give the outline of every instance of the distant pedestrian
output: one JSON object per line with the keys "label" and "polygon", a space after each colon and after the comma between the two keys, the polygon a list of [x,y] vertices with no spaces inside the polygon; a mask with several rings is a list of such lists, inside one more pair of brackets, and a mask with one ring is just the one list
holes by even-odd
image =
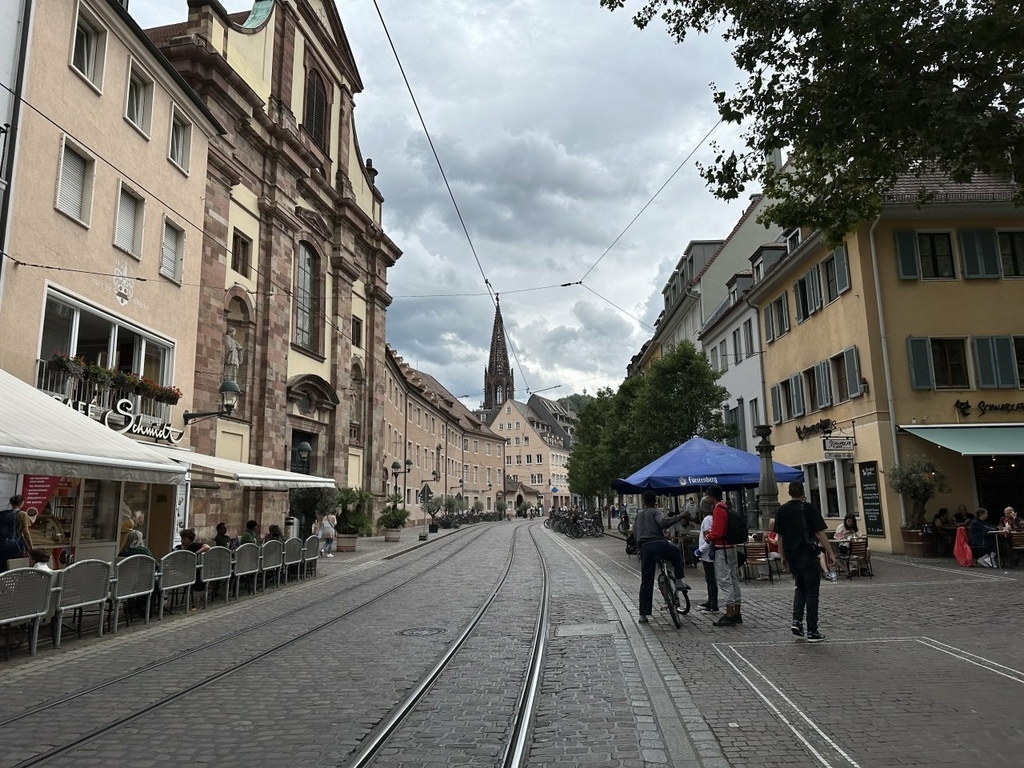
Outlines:
{"label": "distant pedestrian", "polygon": [[729,508],[723,500],[724,493],[721,486],[714,484],[707,487],[705,497],[713,506],[712,523],[706,537],[714,548],[714,565],[720,600],[725,603],[725,614],[712,624],[718,627],[728,627],[742,624],[741,605],[741,591],[738,572],[738,555],[735,544],[729,542],[728,537],[729,521]]}
{"label": "distant pedestrian", "polygon": [[335,543],[337,518],[333,513],[329,513],[323,516],[318,534],[321,546],[320,555],[330,558],[334,558],[333,551]]}
{"label": "distant pedestrian", "polygon": [[[775,519],[775,527],[784,564],[788,564],[794,578],[795,586],[791,630],[794,635],[810,642],[820,642],[826,639],[819,631],[819,594],[821,575],[818,559],[818,543],[824,551],[829,569],[835,569],[835,559],[826,533],[827,527],[817,507],[805,499],[803,482],[791,482],[789,486],[790,501],[780,507]],[[803,628],[806,613],[806,634]]]}

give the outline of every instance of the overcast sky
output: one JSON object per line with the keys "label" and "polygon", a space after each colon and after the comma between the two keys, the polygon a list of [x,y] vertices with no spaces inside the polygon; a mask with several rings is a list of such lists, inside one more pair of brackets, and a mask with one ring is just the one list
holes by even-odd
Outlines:
{"label": "overcast sky", "polygon": [[[478,267],[414,109],[372,0],[338,0],[337,5],[365,88],[355,99],[356,130],[363,157],[373,160],[384,202],[384,229],[404,254],[389,276],[388,342],[413,366],[430,373],[471,407],[479,405],[494,313],[481,270],[500,297],[520,401],[534,391],[550,398],[621,384],[628,361],[648,338],[662,304],[661,288],[690,240],[725,238],[740,215],[747,198],[727,204],[712,197],[691,160],[593,270],[600,257],[717,121],[709,83],[731,89],[739,77],[720,37],[696,36],[677,46],[658,24],[642,32],[632,25],[630,8],[612,13],[590,0],[377,0],[480,259]],[[144,28],[186,19],[186,0],[131,0],[130,10]],[[711,137],[731,149],[738,134],[720,125]],[[252,8],[250,0],[226,0],[229,12]],[[708,160],[713,152],[706,142],[694,159]],[[547,288],[583,280],[583,286]]]}

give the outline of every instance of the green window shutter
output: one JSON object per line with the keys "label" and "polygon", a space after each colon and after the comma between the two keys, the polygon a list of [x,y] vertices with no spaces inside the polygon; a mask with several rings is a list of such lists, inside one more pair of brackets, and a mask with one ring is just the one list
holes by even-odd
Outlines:
{"label": "green window shutter", "polygon": [[974,337],[972,340],[973,344],[978,388],[984,389],[995,388],[997,384],[993,343],[992,337]]}
{"label": "green window shutter", "polygon": [[805,415],[802,381],[802,376],[798,374],[790,378],[791,406],[791,415],[794,417]]}
{"label": "green window shutter", "polygon": [[795,299],[795,311],[798,325],[806,318],[803,311],[803,305],[806,304],[809,308],[810,302],[806,275],[793,284],[794,295]]}
{"label": "green window shutter", "polygon": [[934,380],[929,339],[925,337],[910,337],[908,341],[908,355],[912,389],[925,390],[934,389]]}
{"label": "green window shutter", "polygon": [[828,407],[832,405],[832,396],[830,382],[830,370],[828,361],[824,361],[814,365],[817,393],[817,406],[819,409]]}
{"label": "green window shutter", "polygon": [[858,351],[855,345],[844,350],[845,365],[847,380],[847,386],[851,399],[862,395],[861,378]]}
{"label": "green window shutter", "polygon": [[772,424],[778,424],[781,422],[781,416],[780,389],[778,385],[773,385],[770,389],[772,416]]}
{"label": "green window shutter", "polygon": [[790,329],[789,308],[788,301],[788,293],[784,291],[780,299],[782,314],[782,324],[783,332],[788,332]]}
{"label": "green window shutter", "polygon": [[894,233],[899,275],[900,279],[919,279],[918,248],[916,231],[911,230],[898,230]]}
{"label": "green window shutter", "polygon": [[1017,388],[1017,366],[1015,358],[1013,337],[1007,336],[993,337],[993,346],[997,385],[1000,388]]}
{"label": "green window shutter", "polygon": [[837,293],[841,294],[850,289],[851,283],[848,255],[845,246],[839,246],[835,251],[835,268]]}
{"label": "green window shutter", "polygon": [[822,306],[822,295],[820,278],[820,274],[817,265],[812,268],[808,274],[808,286],[810,294],[809,307],[811,313],[818,311]]}
{"label": "green window shutter", "polygon": [[1000,278],[1000,257],[996,230],[984,230],[959,230],[959,237],[963,258],[964,274],[967,279],[991,278]]}

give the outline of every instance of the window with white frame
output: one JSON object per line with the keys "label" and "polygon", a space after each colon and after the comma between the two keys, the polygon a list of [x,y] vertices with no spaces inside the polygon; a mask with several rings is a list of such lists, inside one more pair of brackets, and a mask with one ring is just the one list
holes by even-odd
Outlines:
{"label": "window with white frame", "polygon": [[95,160],[65,138],[63,144],[56,208],[77,221],[86,224],[90,222],[95,169]]}
{"label": "window with white frame", "polygon": [[168,157],[178,168],[187,173],[190,166],[190,155],[192,135],[192,124],[175,106],[172,110],[172,117]]}
{"label": "window with white frame", "polygon": [[787,333],[790,329],[788,302],[788,292],[783,292],[781,296],[769,304],[764,311],[765,336],[767,341],[771,342]]}
{"label": "window with white frame", "polygon": [[134,61],[130,65],[126,96],[125,118],[148,137],[151,133],[154,91],[154,84],[152,78]]}
{"label": "window with white frame", "polygon": [[84,5],[79,4],[72,47],[71,66],[93,86],[98,90],[102,90],[105,59],[106,31],[97,18]]}
{"label": "window with white frame", "polygon": [[754,352],[753,321],[749,319],[744,322],[743,327],[744,354],[746,358],[753,356]]}
{"label": "window with white frame", "polygon": [[719,356],[718,347],[713,347],[715,348],[710,349],[708,355],[710,368],[714,371],[719,371]]}
{"label": "window with white frame", "polygon": [[829,361],[831,391],[833,404],[847,401],[862,394],[860,381],[861,377],[857,347],[853,346],[834,356]]}
{"label": "window with white frame", "polygon": [[802,240],[802,234],[800,228],[795,228],[785,233],[783,236],[787,246],[787,252],[790,253],[794,252],[799,246]]}
{"label": "window with white frame", "polygon": [[750,419],[750,424],[752,428],[760,424],[760,416],[758,398],[752,398],[748,404]]}
{"label": "window with white frame", "polygon": [[296,280],[294,300],[295,308],[295,342],[300,346],[315,352],[319,349],[320,331],[320,260],[316,252],[307,243],[300,243],[296,267]]}
{"label": "window with white frame", "polygon": [[114,245],[138,259],[141,259],[145,205],[144,199],[122,181],[120,183],[116,224],[115,226]]}
{"label": "window with white frame", "polygon": [[185,232],[165,217],[161,249],[160,274],[176,282],[181,282],[183,267]]}
{"label": "window with white frame", "polygon": [[794,295],[797,322],[801,323],[822,307],[822,300],[820,280],[818,269],[814,266],[794,283]]}
{"label": "window with white frame", "polygon": [[738,327],[732,331],[732,342],[734,358],[734,362],[737,363],[743,358],[742,352],[741,329]]}
{"label": "window with white frame", "polygon": [[1012,232],[998,232],[998,239],[1002,273],[1004,277],[1024,277],[1024,232],[1020,231]]}
{"label": "window with white frame", "polygon": [[719,354],[721,369],[723,371],[727,371],[729,367],[728,349],[726,340],[723,340],[719,345]]}
{"label": "window with white frame", "polygon": [[952,279],[956,277],[951,233],[947,231],[935,232],[918,232],[910,230],[898,230],[894,233],[899,276],[902,279]]}
{"label": "window with white frame", "polygon": [[821,263],[823,282],[822,290],[824,303],[830,303],[837,299],[839,295],[849,290],[851,284],[848,255],[845,246],[840,246],[831,252]]}

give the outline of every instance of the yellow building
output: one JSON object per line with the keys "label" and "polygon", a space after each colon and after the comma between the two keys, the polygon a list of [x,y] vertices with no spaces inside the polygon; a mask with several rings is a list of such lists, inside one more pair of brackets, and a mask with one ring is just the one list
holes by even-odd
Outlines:
{"label": "yellow building", "polygon": [[[1024,214],[1013,206],[1011,184],[982,176],[966,186],[928,175],[899,182],[888,195],[880,217],[847,237],[843,245],[831,249],[816,233],[799,242],[791,238],[788,252],[774,264],[753,264],[756,282],[746,298],[759,309],[764,359],[764,378],[776,460],[805,469],[809,497],[827,517],[858,516],[860,528],[874,538],[872,546],[883,551],[904,551],[900,531],[910,504],[887,487],[884,469],[919,454],[932,458],[949,479],[952,490],[930,502],[929,509],[985,506],[998,517],[1006,504],[1019,508],[1024,500],[1024,480],[1019,470],[1024,458],[1024,325],[1019,309],[1024,277]],[[919,209],[917,191],[923,182],[933,199]]]}

